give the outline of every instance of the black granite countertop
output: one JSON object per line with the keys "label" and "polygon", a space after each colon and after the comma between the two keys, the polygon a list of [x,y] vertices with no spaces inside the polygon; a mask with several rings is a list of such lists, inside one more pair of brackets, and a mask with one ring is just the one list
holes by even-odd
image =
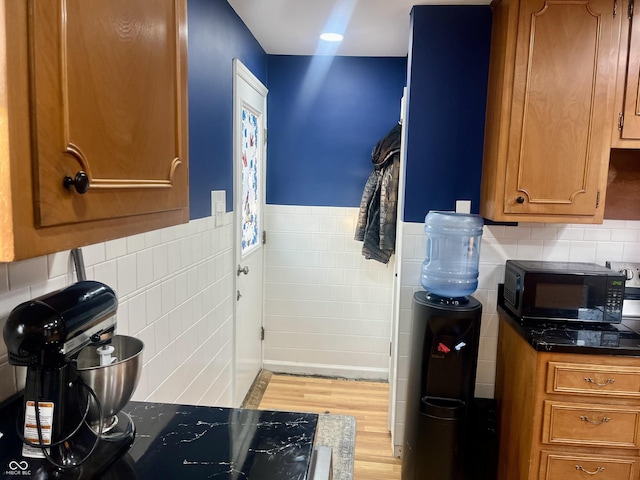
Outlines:
{"label": "black granite countertop", "polygon": [[[318,414],[252,410],[140,402],[130,402],[123,410],[133,418],[136,429],[135,441],[128,453],[109,468],[101,478],[136,479],[142,480],[155,479],[286,480],[307,480],[318,418]],[[0,474],[3,478],[30,478],[18,467],[26,465],[20,455],[21,445],[15,434],[16,409],[22,401],[18,400],[0,412]]]}
{"label": "black granite countertop", "polygon": [[[580,323],[570,324],[551,321],[532,321],[526,322],[512,314],[504,305],[503,286],[499,284],[497,308],[500,318],[511,326],[535,351],[600,355],[640,356],[640,335],[623,325],[604,325],[610,330],[594,331],[599,325],[584,325],[584,331],[580,331]],[[614,340],[610,342],[606,341],[604,333],[613,332]]]}

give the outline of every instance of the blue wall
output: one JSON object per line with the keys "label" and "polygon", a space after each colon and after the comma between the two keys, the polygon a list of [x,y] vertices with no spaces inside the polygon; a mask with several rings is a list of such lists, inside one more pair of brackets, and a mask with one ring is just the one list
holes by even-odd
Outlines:
{"label": "blue wall", "polygon": [[414,6],[412,13],[412,46],[409,55],[408,97],[406,135],[406,178],[404,222],[423,222],[428,210],[453,210],[457,199],[472,200],[472,212],[478,213],[479,203],[489,54],[491,35],[491,11],[489,6]]}
{"label": "blue wall", "polygon": [[400,115],[400,102],[406,77],[406,58],[305,56],[282,56],[268,55],[268,95],[267,200],[268,204],[339,206],[359,206],[364,185],[372,169],[371,152],[376,143],[398,122]]}
{"label": "blue wall", "polygon": [[[268,107],[267,202],[272,204],[358,206],[364,184],[371,170],[370,155],[374,144],[391,129],[399,117],[399,104],[407,71],[405,58],[268,56],[225,0],[188,0],[189,46],[190,206],[192,219],[210,216],[210,190],[227,190],[227,211],[233,209],[232,116],[233,58],[239,58],[269,88]],[[417,6],[412,11],[412,48],[409,59],[410,67],[407,130],[407,176],[404,221],[422,222],[428,209],[453,209],[456,198],[472,199],[474,212],[478,210],[491,20],[489,6]]]}
{"label": "blue wall", "polygon": [[266,85],[267,55],[226,0],[188,0],[189,123],[190,197],[190,217],[194,219],[209,216],[211,212],[211,190],[226,190],[226,203],[228,212],[233,210],[233,164],[232,160],[233,144],[232,126],[233,106],[233,59],[238,58]]}

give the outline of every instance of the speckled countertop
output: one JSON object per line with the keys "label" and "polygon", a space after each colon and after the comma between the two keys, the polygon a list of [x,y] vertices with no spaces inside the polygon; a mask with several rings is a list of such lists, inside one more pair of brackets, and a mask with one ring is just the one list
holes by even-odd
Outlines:
{"label": "speckled countertop", "polygon": [[[129,452],[105,472],[103,478],[162,479],[285,480],[307,480],[318,418],[317,414],[251,410],[141,402],[130,402],[124,409],[133,419],[136,429],[135,441]],[[0,475],[7,470],[9,458],[16,460],[15,452],[5,461],[0,457]],[[9,439],[5,433],[4,446],[9,445]],[[4,431],[10,434],[11,430],[5,426]],[[14,449],[19,452],[19,445]]]}

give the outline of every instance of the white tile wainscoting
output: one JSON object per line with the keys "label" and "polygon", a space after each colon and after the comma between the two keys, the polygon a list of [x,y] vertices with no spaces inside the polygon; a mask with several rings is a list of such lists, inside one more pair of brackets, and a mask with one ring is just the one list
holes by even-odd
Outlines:
{"label": "white tile wainscoting", "polygon": [[[233,322],[233,213],[226,213],[220,218],[211,217],[194,220],[186,224],[93,245],[82,248],[88,278],[100,281],[114,288],[118,296],[117,333],[139,337],[145,344],[142,375],[133,399],[173,403],[231,406],[243,400],[232,398]],[[0,265],[0,331],[12,308],[20,303],[63,287],[76,281],[69,255],[68,251],[22,261]],[[14,394],[24,385],[24,369],[8,365],[6,345],[0,340],[0,401]],[[224,191],[212,193],[213,201],[225,201]]]}
{"label": "white tile wainscoting", "polygon": [[268,235],[265,255],[264,367],[269,370],[286,373],[299,373],[353,378],[388,379],[390,350],[392,281],[394,272],[393,256],[388,266],[365,258],[361,255],[362,243],[353,239],[359,208],[304,206],[267,205],[267,226]]}
{"label": "white tile wainscoting", "polygon": [[[603,265],[607,260],[640,262],[640,221],[605,220],[602,225],[520,224],[516,226],[488,225],[484,227],[481,247],[478,290],[473,294],[483,305],[481,333],[475,393],[476,397],[493,398],[498,328],[498,317],[496,309],[497,295],[497,284],[503,281],[505,260],[510,259],[593,262]],[[412,304],[413,292],[422,289],[420,282],[420,269],[425,256],[426,240],[423,223],[403,223],[403,231],[401,264],[402,268],[399,325],[399,335],[398,384],[396,406],[396,419],[392,434],[396,454],[398,454],[403,441],[407,381],[409,365],[410,341],[412,326]]]}

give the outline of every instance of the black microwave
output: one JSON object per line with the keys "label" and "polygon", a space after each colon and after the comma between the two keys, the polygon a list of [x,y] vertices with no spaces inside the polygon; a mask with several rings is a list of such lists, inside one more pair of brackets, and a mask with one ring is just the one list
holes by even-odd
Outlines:
{"label": "black microwave", "polygon": [[624,275],[596,264],[571,262],[529,261],[507,260],[505,268],[504,289],[504,306],[519,318],[533,320],[557,320],[587,322],[618,323],[622,322],[622,303],[626,279]]}

